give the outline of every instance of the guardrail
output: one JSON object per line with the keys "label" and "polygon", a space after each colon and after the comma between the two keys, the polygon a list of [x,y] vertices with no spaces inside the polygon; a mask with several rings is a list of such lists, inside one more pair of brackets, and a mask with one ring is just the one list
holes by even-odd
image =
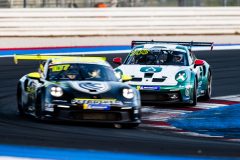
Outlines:
{"label": "guardrail", "polygon": [[166,8],[111,8],[101,9],[97,8],[85,9],[4,9],[0,10],[0,36],[73,36],[122,35],[155,35],[194,34],[236,34],[240,33],[240,7],[227,7],[205,8],[198,7],[188,8],[177,8]]}

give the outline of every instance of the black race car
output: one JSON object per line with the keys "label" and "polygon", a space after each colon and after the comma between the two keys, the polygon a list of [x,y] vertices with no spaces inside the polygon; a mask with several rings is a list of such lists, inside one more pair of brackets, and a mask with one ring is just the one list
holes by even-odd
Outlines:
{"label": "black race car", "polygon": [[[39,120],[61,120],[68,121],[91,122],[98,122],[119,124],[129,127],[135,127],[140,124],[141,108],[140,96],[139,91],[128,85],[119,82],[110,64],[106,62],[104,57],[66,57],[60,56],[18,55],[14,57],[16,64],[18,59],[45,60],[35,72],[23,76],[19,81],[17,88],[17,92],[18,110],[21,115],[30,114],[34,116]],[[122,80],[131,80],[130,76],[124,76]]]}

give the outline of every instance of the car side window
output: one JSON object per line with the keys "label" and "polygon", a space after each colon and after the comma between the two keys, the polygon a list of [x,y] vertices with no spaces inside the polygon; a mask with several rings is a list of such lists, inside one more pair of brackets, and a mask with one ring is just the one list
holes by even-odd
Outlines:
{"label": "car side window", "polygon": [[190,57],[189,58],[190,64],[194,64],[195,60],[195,56],[192,51],[188,52],[190,53]]}
{"label": "car side window", "polygon": [[193,62],[195,62],[196,58],[193,52],[191,52]]}

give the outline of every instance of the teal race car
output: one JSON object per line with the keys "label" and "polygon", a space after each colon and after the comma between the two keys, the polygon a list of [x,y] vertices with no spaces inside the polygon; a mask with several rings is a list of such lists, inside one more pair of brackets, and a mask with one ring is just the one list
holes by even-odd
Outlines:
{"label": "teal race car", "polygon": [[[201,97],[204,99],[210,99],[212,90],[212,71],[210,65],[206,61],[198,59],[196,57],[192,51],[192,46],[208,46],[213,48],[213,43],[203,42],[178,42],[134,41],[133,40],[132,45],[133,50],[129,54],[122,65],[121,58],[115,58],[113,62],[121,65],[115,69],[115,73],[118,78],[121,79],[123,75],[128,75],[133,78],[129,81],[125,82],[140,91],[141,99],[142,103],[179,103],[187,105],[194,106],[197,104],[197,98]],[[138,45],[135,48],[134,45]]]}

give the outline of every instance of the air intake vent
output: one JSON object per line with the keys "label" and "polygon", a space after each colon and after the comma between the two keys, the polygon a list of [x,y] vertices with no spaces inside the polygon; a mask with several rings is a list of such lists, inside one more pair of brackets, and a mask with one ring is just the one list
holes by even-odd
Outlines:
{"label": "air intake vent", "polygon": [[131,81],[135,81],[140,82],[142,81],[142,78],[132,78]]}
{"label": "air intake vent", "polygon": [[101,94],[101,98],[104,99],[115,99],[113,97],[115,96],[111,94]]}
{"label": "air intake vent", "polygon": [[153,78],[152,82],[164,82],[165,80],[165,78]]}
{"label": "air intake vent", "polygon": [[152,78],[152,77],[154,73],[145,73],[144,78]]}
{"label": "air intake vent", "polygon": [[74,97],[77,98],[84,98],[89,99],[90,98],[89,94],[76,94],[78,93],[74,94]]}

